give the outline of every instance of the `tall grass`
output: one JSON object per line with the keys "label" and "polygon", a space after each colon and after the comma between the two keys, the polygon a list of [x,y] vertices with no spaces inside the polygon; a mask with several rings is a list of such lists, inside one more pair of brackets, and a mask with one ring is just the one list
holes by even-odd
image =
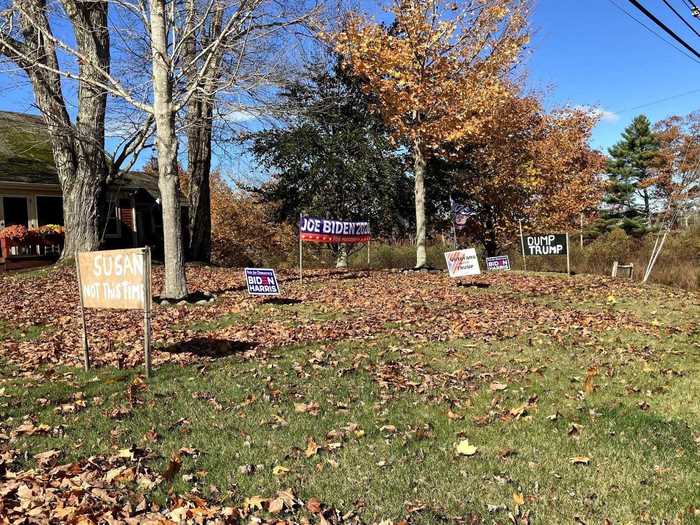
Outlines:
{"label": "tall grass", "polygon": [[[629,236],[623,230],[617,229],[592,241],[586,240],[582,249],[577,235],[570,236],[570,256],[572,273],[610,275],[614,261],[634,265],[634,280],[641,282],[657,236],[649,234],[641,239]],[[700,226],[669,234],[648,281],[693,290],[700,290]],[[412,268],[415,264],[415,246],[408,242],[393,244],[374,242],[371,249],[371,268]],[[527,257],[527,270],[534,271],[566,272],[566,260],[564,256]],[[452,245],[438,243],[428,246],[428,262],[431,267],[445,269],[444,252],[453,249]],[[520,270],[524,268],[519,242],[514,242],[504,253],[510,256],[512,269]],[[367,268],[366,249],[351,255],[350,267]],[[475,245],[483,266],[485,268],[483,247]],[[314,261],[323,264],[333,264],[332,257],[324,261]]]}
{"label": "tall grass", "polygon": [[[613,264],[616,260],[621,264],[634,264],[634,280],[641,281],[657,238],[656,234],[647,235],[640,239],[629,236],[620,228],[585,244],[581,249],[578,236],[571,238],[570,251],[571,266],[574,273],[584,273],[606,275],[611,274]],[[688,289],[700,289],[700,227],[669,234],[648,281]],[[565,257],[527,257],[528,270],[545,271],[565,271],[566,265]],[[516,247],[510,254],[516,268],[522,269],[522,257]]]}
{"label": "tall grass", "polygon": [[[620,228],[593,240],[586,240],[581,249],[578,234],[570,235],[570,256],[572,273],[610,275],[614,261],[634,265],[634,280],[641,281],[656,239],[655,233],[641,238],[630,237]],[[668,237],[651,275],[650,282],[694,290],[700,290],[700,225],[690,229],[671,233]],[[357,269],[367,268],[380,269],[409,269],[415,267],[415,245],[409,242],[388,243],[374,240],[370,247],[371,254],[369,266],[367,262],[367,249],[365,245],[355,246],[348,259],[349,267]],[[324,246],[304,243],[304,268],[334,268],[336,263],[335,254]],[[562,256],[527,257],[527,267],[528,271],[566,272],[566,258]],[[445,269],[444,252],[454,249],[452,244],[437,242],[427,246],[428,265],[437,269]],[[298,267],[298,250],[284,254],[278,254],[274,261],[268,257],[260,264],[272,264],[276,267]],[[520,270],[524,267],[518,238],[503,253],[509,255],[512,269]],[[473,245],[480,257],[483,270],[485,266],[483,246]]]}

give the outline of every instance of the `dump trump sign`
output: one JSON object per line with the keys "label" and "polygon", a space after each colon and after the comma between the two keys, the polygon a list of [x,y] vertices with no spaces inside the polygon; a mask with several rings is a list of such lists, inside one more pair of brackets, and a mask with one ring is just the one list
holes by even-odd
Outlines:
{"label": "dump trump sign", "polygon": [[78,270],[80,291],[84,308],[98,309],[145,309],[150,298],[149,283],[150,276],[146,270],[150,265],[147,253],[143,248],[133,249],[88,252],[78,253]]}
{"label": "dump trump sign", "polygon": [[559,255],[567,255],[568,249],[567,234],[546,234],[544,235],[528,235],[524,236],[524,242],[523,247],[525,255],[532,256]]}
{"label": "dump trump sign", "polygon": [[474,247],[468,249],[458,250],[444,253],[450,277],[459,277],[473,275],[477,275],[481,273],[479,265],[479,261]]}
{"label": "dump trump sign", "polygon": [[251,295],[278,295],[280,292],[278,282],[275,273],[273,269],[259,268],[245,268],[245,274],[248,291]]}

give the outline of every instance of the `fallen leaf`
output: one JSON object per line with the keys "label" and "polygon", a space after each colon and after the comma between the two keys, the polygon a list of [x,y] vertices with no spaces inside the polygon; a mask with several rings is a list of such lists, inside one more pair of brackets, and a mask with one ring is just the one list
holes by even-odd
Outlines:
{"label": "fallen leaf", "polygon": [[589,457],[585,456],[576,456],[571,458],[570,457],[570,462],[575,465],[589,465],[590,461],[591,461]]}
{"label": "fallen leaf", "polygon": [[281,465],[276,465],[272,470],[273,475],[277,477],[281,477],[285,475],[290,472],[290,469]]}
{"label": "fallen leaf", "polygon": [[469,443],[470,442],[466,439],[459,442],[457,446],[457,454],[467,456],[474,456],[477,452],[477,447]]}

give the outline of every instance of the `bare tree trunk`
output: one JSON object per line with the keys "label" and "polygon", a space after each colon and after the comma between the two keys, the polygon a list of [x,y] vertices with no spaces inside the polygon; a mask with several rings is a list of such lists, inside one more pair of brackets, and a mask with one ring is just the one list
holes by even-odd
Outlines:
{"label": "bare tree trunk", "polygon": [[64,253],[72,255],[76,251],[86,251],[98,249],[100,245],[100,213],[108,169],[104,152],[105,124],[107,93],[89,82],[101,79],[102,74],[110,71],[110,43],[108,27],[108,3],[104,1],[82,0],[63,0],[64,7],[71,20],[79,50],[88,60],[82,63],[80,74],[85,81],[81,84],[78,95],[78,112],[76,122],[76,136],[75,147],[77,159],[77,168],[75,172],[67,175],[64,184],[64,209],[73,215],[72,226],[72,239],[68,240]]}
{"label": "bare tree trunk", "polygon": [[199,61],[197,55],[200,49],[210,45],[212,40],[221,34],[223,11],[220,5],[216,7],[209,22],[206,33],[201,33],[199,40],[193,24],[196,19],[196,3],[192,0],[188,0],[188,9],[191,14],[188,39],[186,45],[186,60],[190,66],[187,71],[190,82],[203,84],[201,91],[194,94],[188,106],[187,124],[189,185],[188,190],[189,218],[189,234],[188,257],[192,260],[209,262],[211,258],[211,210],[210,175],[211,171],[213,112],[217,80],[220,74],[222,51],[217,51],[214,55],[212,64],[202,79],[197,79]]}
{"label": "bare tree trunk", "polygon": [[210,181],[211,159],[212,123],[213,108],[211,102],[194,96],[189,108],[188,116],[189,126],[188,130],[189,204],[189,238],[188,257],[192,260],[209,262],[211,257],[211,206]]}
{"label": "bare tree trunk", "polygon": [[425,205],[425,176],[426,162],[419,143],[414,144],[414,153],[415,198],[416,224],[416,269],[424,268],[427,264],[426,247],[426,228]]}
{"label": "bare tree trunk", "polygon": [[187,295],[182,234],[182,224],[177,163],[177,152],[178,144],[175,127],[175,107],[173,101],[172,84],[168,54],[167,26],[164,0],[150,0],[150,16],[154,99],[153,105],[156,127],[156,143],[158,158],[159,187],[162,204],[164,246],[165,280],[162,296],[169,299],[180,299]]}
{"label": "bare tree trunk", "polygon": [[348,247],[346,243],[341,243],[338,248],[338,251],[336,261],[336,268],[343,269],[348,268]]}

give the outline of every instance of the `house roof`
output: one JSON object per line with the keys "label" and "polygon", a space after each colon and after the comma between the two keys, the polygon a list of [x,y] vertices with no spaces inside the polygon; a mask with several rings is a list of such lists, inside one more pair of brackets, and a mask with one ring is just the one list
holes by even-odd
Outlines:
{"label": "house roof", "polygon": [[58,179],[54,165],[53,154],[48,134],[43,119],[38,116],[9,112],[0,112],[0,182],[47,184],[58,184]]}
{"label": "house roof", "polygon": [[[18,183],[60,185],[55,167],[49,135],[42,116],[0,111],[0,183]],[[157,177],[141,172],[130,172],[122,174],[110,184],[111,187],[126,190],[144,190],[155,199],[159,194]]]}

